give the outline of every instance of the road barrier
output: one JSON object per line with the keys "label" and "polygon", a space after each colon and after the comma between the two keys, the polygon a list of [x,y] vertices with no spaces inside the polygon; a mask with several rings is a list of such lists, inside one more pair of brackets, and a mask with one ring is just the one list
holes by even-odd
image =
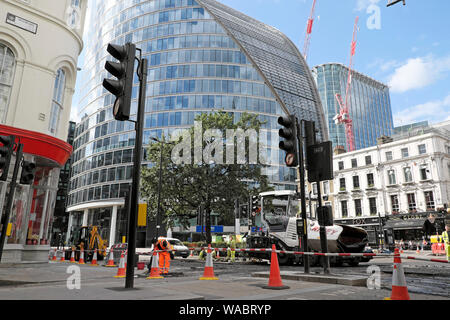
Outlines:
{"label": "road barrier", "polygon": [[[393,253],[331,253],[309,252],[291,251],[279,250],[275,250],[276,253],[284,254],[289,255],[303,255],[316,256],[339,257],[363,257],[382,258],[393,257],[396,255]],[[407,259],[441,263],[450,263],[449,261],[440,259],[429,259],[417,257],[412,256],[402,255],[402,258]],[[238,248],[234,250],[237,252],[272,252],[273,249],[269,248]],[[186,251],[182,250],[170,249],[172,250],[154,250],[147,252],[140,252],[135,254],[139,255],[148,256],[152,256],[154,251],[158,253],[159,252],[174,251]],[[197,248],[189,248],[191,252],[197,251],[199,252],[203,250],[207,251],[209,247],[201,247]],[[226,252],[228,248],[211,248],[211,250],[216,251],[222,251]],[[123,251],[118,249],[110,249],[110,255],[112,251]],[[93,252],[96,250],[81,250],[83,252]],[[55,257],[57,252],[56,248],[53,256],[55,260]],[[80,251],[80,250],[73,250],[76,251]]]}

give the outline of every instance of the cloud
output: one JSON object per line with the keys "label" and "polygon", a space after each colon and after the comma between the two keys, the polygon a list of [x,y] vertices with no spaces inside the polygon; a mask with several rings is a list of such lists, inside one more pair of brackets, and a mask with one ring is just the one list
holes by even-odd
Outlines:
{"label": "cloud", "polygon": [[404,109],[398,112],[394,116],[394,122],[396,126],[427,120],[432,123],[440,122],[446,119],[449,120],[450,118],[450,94],[442,100],[437,100],[428,102]]}
{"label": "cloud", "polygon": [[424,88],[447,76],[446,74],[450,69],[450,56],[442,58],[436,58],[431,55],[430,56],[409,59],[406,63],[402,63],[402,65],[395,69],[394,73],[389,78],[388,83],[391,89],[391,92],[398,93],[403,93],[412,90]]}

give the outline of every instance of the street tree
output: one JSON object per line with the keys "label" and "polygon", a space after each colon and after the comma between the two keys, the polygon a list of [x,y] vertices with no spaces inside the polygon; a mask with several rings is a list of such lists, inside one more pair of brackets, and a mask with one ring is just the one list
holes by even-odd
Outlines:
{"label": "street tree", "polygon": [[[235,199],[247,203],[250,195],[254,195],[260,192],[270,190],[267,177],[262,170],[266,165],[254,161],[261,157],[259,148],[251,147],[256,137],[250,133],[258,133],[264,123],[259,120],[257,115],[243,113],[238,121],[233,121],[233,115],[219,111],[220,112],[205,113],[198,115],[195,120],[196,125],[184,131],[182,136],[172,138],[176,144],[167,144],[163,137],[161,142],[154,143],[149,146],[147,152],[147,159],[153,164],[142,169],[141,190],[141,197],[147,200],[151,219],[156,216],[158,203],[158,188],[161,188],[160,212],[163,218],[163,224],[172,227],[175,221],[184,226],[188,226],[188,220],[196,217],[200,207],[203,211],[205,216],[205,230],[207,243],[212,243],[211,230],[211,212],[218,213],[220,221],[224,224],[234,224]],[[161,147],[162,142],[162,175],[161,186],[159,186],[159,178]],[[181,163],[175,160],[181,155],[185,159],[191,159]],[[230,153],[239,155],[230,160]],[[179,146],[184,144],[187,148],[180,150]],[[229,135],[238,132],[236,138]],[[260,145],[266,141],[259,141]],[[237,137],[243,133],[248,134]]]}

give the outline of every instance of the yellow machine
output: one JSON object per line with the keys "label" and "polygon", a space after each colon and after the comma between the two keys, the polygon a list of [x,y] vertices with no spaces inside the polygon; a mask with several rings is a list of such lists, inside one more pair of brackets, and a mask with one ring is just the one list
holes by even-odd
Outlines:
{"label": "yellow machine", "polygon": [[103,240],[100,235],[97,226],[83,226],[73,230],[71,240],[71,244],[75,247],[77,251],[75,255],[75,259],[78,260],[80,255],[80,250],[83,249],[84,251],[84,257],[87,262],[92,259],[95,249],[97,249],[97,259],[102,260],[106,257],[107,251],[107,241]]}

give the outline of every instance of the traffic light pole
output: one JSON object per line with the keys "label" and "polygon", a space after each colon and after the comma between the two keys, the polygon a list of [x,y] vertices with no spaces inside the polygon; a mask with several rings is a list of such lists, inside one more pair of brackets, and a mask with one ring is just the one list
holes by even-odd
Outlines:
{"label": "traffic light pole", "polygon": [[[309,252],[308,239],[308,226],[306,210],[305,178],[304,154],[303,149],[303,129],[302,131],[303,124],[303,120],[299,123],[296,119],[295,123],[297,130],[298,144],[297,153],[298,151],[297,157],[299,161],[300,191],[301,203],[301,207],[302,217],[304,229],[302,240],[302,246],[303,252]],[[306,274],[310,273],[309,255],[303,255],[304,269],[304,273]]]}
{"label": "traffic light pole", "polygon": [[136,239],[137,217],[139,198],[139,194],[140,176],[142,155],[143,135],[143,128],[145,112],[145,102],[147,78],[148,60],[141,58],[139,63],[138,72],[140,83],[139,97],[137,114],[137,118],[135,123],[136,137],[135,144],[134,165],[132,187],[131,191],[128,239],[128,249],[126,276],[125,288],[129,289],[134,287],[134,274],[136,250]]}
{"label": "traffic light pole", "polygon": [[13,204],[15,190],[17,185],[17,180],[19,168],[22,160],[23,150],[23,144],[19,143],[17,148],[16,155],[16,160],[13,173],[12,179],[10,183],[10,190],[8,196],[6,205],[2,219],[1,224],[2,222],[2,229],[0,239],[0,263],[2,257],[5,239],[11,213],[12,204]]}
{"label": "traffic light pole", "polygon": [[[320,240],[322,253],[328,253],[328,246],[327,239],[326,228],[324,225],[320,225]],[[322,256],[323,266],[325,275],[330,273],[330,261],[328,256]],[[320,184],[320,180],[319,180],[315,183],[317,183],[318,199],[318,208],[322,207],[321,191]]]}

